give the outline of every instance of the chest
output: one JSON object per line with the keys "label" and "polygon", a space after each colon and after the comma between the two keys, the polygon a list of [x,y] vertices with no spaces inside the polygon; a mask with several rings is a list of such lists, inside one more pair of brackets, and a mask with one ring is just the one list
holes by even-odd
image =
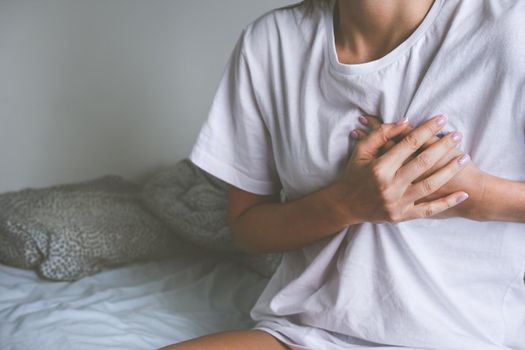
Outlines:
{"label": "chest", "polygon": [[360,126],[358,116],[365,114],[378,116],[385,122],[391,122],[406,116],[413,128],[436,114],[444,114],[449,118],[443,132],[458,130],[464,135],[460,148],[471,156],[479,168],[495,175],[518,180],[525,180],[525,116],[516,93],[519,88],[511,77],[502,77],[487,84],[486,69],[474,68],[461,76],[461,65],[450,71],[442,64],[432,64],[425,69],[401,67],[366,77],[343,77],[334,75],[327,67],[322,65],[295,83],[289,78],[285,88],[292,91],[281,109],[277,110],[278,117],[271,119],[270,128],[277,169],[287,197],[294,198],[316,191],[333,182],[341,173],[355,145],[355,141],[349,137],[351,130]]}

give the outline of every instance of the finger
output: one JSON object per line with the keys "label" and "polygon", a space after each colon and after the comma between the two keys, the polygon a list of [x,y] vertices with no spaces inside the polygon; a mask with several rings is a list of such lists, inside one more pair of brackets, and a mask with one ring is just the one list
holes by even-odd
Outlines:
{"label": "finger", "polygon": [[409,125],[402,133],[394,138],[394,140],[397,144],[399,142],[405,137],[414,129],[413,127]]}
{"label": "finger", "polygon": [[393,140],[389,140],[385,145],[383,148],[385,153],[387,152],[397,144],[398,143]]}
{"label": "finger", "polygon": [[371,132],[362,140],[357,144],[352,155],[352,158],[362,160],[366,159],[368,160],[375,159],[378,152],[387,142],[400,133],[406,128],[408,124],[406,123],[392,124],[382,124],[380,128]]}
{"label": "finger", "polygon": [[[383,123],[382,120],[376,117],[367,115],[362,115],[359,119],[362,124],[368,126],[370,129],[375,130],[379,129]],[[390,149],[405,136],[409,133],[412,129],[409,124],[406,129],[402,133],[386,143],[383,147],[383,153],[388,151]],[[406,117],[405,120],[400,121],[402,122],[406,122]]]}
{"label": "finger", "polygon": [[403,166],[397,171],[396,176],[402,183],[409,184],[415,180],[430,169],[446,155],[450,153],[459,143],[462,137],[461,133],[455,132],[447,135],[420,153],[414,158]]}
{"label": "finger", "polygon": [[[393,140],[391,141],[384,147],[386,151],[387,151],[393,147],[394,145],[398,143],[414,129],[410,126],[409,125],[405,131],[404,131],[399,135],[393,138]],[[440,137],[436,136],[433,136],[432,139],[426,142],[421,146],[420,150],[424,150],[429,147],[434,143],[440,140]],[[413,154],[403,162],[403,166],[404,165],[406,164],[417,156],[418,152],[417,152]]]}
{"label": "finger", "polygon": [[[390,141],[386,144],[384,148],[386,152],[396,145],[396,143],[398,143],[414,129],[413,127],[409,125],[406,130],[401,133],[400,135],[395,137]],[[429,141],[425,142],[421,148],[409,157],[403,162],[403,166],[409,162],[416,157],[419,153],[421,151],[426,149],[436,142],[440,140],[440,137],[436,136],[433,136]]]}
{"label": "finger", "polygon": [[[374,130],[378,129],[381,126],[382,122],[379,118],[372,116],[364,115],[359,117],[359,121],[364,125]],[[414,129],[410,125],[403,133],[393,139],[396,143],[400,141]],[[438,136],[434,136],[431,140],[427,141],[421,148],[426,148],[440,139]],[[392,144],[391,146],[393,146],[393,142]]]}
{"label": "finger", "polygon": [[[367,115],[361,117],[364,119],[362,121],[360,118],[360,120],[363,124],[368,126],[371,130],[378,130],[384,122],[382,120],[376,117],[370,116],[365,116]],[[386,152],[393,147],[394,147],[397,142],[395,140],[396,137],[392,138],[394,139],[388,141],[382,148],[382,154]],[[406,130],[401,133],[401,135],[404,134],[409,133]],[[364,120],[366,120],[366,123],[363,123],[363,121]],[[410,127],[408,125],[407,129]]]}
{"label": "finger", "polygon": [[457,157],[452,160],[445,166],[426,178],[410,186],[406,193],[409,199],[414,202],[433,193],[439,189],[454,177],[457,173],[463,169],[470,159],[468,155],[464,154],[461,156]]}
{"label": "finger", "polygon": [[[383,123],[382,120],[376,117],[368,115],[364,115],[359,117],[359,119],[360,123],[366,126],[373,131],[379,129]],[[398,141],[394,140],[398,137],[394,137],[393,140],[388,141],[383,147],[383,153],[386,152],[394,146]],[[401,135],[406,135],[409,131],[406,130],[401,133]],[[407,129],[410,128],[408,125]]]}
{"label": "finger", "polygon": [[414,182],[418,182],[423,179],[429,176],[438,169],[439,169],[446,165],[451,159],[456,158],[461,155],[463,155],[462,151],[456,148],[454,149],[453,149],[443,157],[437,162],[435,163],[433,167],[416,179],[415,178]]}
{"label": "finger", "polygon": [[[358,142],[365,138],[368,134],[368,133],[361,129],[355,129],[350,133],[350,137],[354,140]],[[352,143],[349,143],[348,148],[349,146],[347,153],[347,158],[351,158],[353,156],[352,145],[353,147]]]}
{"label": "finger", "polygon": [[[398,143],[414,129],[410,125],[407,129],[398,136],[394,137],[392,141],[391,141],[384,147],[386,151],[387,151],[393,147],[396,143]],[[434,143],[440,140],[440,137],[436,136],[433,136],[432,139],[424,143],[420,149],[423,150],[427,149],[429,147]],[[417,152],[413,154],[403,162],[403,166],[404,165],[406,164],[417,156],[418,152]]]}
{"label": "finger", "polygon": [[[403,163],[403,166],[407,164],[415,158],[423,151],[429,147],[440,139],[436,136],[433,136],[432,139],[426,142],[414,153],[409,156]],[[408,130],[401,135],[393,139],[398,143],[414,129],[412,127],[411,130]]]}
{"label": "finger", "polygon": [[368,127],[373,130],[377,130],[383,123],[384,122],[380,119],[374,116],[366,115],[364,115],[359,117],[359,119],[360,123]]}
{"label": "finger", "polygon": [[429,147],[434,143],[438,141],[443,137],[447,135],[436,136],[438,135],[434,136],[429,140],[423,144],[421,148],[424,149],[428,148]]}
{"label": "finger", "polygon": [[355,140],[359,140],[357,141],[364,139],[368,134],[369,133],[362,129],[354,129],[350,134],[350,136]]}
{"label": "finger", "polygon": [[453,207],[459,204],[465,200],[470,196],[465,192],[460,191],[451,194],[447,196],[432,201],[419,204],[414,206],[413,215],[412,219],[420,218],[429,217],[433,216]]}
{"label": "finger", "polygon": [[412,131],[380,158],[379,161],[384,166],[395,170],[399,169],[407,158],[418,150],[423,144],[429,140],[443,127],[446,122],[446,117],[440,115],[433,118],[419,126]]}

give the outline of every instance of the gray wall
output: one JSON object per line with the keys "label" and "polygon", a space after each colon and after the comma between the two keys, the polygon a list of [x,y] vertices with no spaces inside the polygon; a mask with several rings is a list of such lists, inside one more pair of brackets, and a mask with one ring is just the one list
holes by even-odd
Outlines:
{"label": "gray wall", "polygon": [[141,0],[0,0],[0,192],[86,180],[105,174],[116,174],[140,182],[157,171],[187,156],[206,115],[227,59],[242,28],[267,10],[298,1],[274,0]]}

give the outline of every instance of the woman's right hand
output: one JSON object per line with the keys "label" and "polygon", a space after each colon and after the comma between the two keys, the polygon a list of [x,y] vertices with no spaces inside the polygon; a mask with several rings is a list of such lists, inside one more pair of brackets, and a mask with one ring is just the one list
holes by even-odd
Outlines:
{"label": "woman's right hand", "polygon": [[395,223],[435,215],[458,204],[469,197],[464,191],[458,191],[437,199],[425,202],[416,202],[438,190],[460,171],[465,166],[457,161],[464,155],[458,155],[445,165],[418,181],[414,182],[430,169],[446,154],[455,148],[459,142],[453,139],[454,132],[448,134],[409,160],[421,147],[436,135],[446,122],[446,117],[436,116],[408,133],[402,140],[380,156],[379,151],[386,143],[406,130],[408,123],[384,124],[359,141],[350,156],[342,175],[336,182],[340,195],[340,207],[348,217],[348,222],[352,224],[364,222],[390,222]]}

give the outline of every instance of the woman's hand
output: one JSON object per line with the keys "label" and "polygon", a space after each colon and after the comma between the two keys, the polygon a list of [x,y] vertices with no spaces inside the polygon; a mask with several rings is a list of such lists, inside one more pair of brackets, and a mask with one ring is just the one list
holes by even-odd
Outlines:
{"label": "woman's hand", "polygon": [[[451,192],[437,199],[422,200],[434,193],[463,169],[469,159],[462,154],[447,162],[442,166],[428,174],[431,168],[454,149],[459,141],[453,132],[438,140],[416,155],[417,151],[434,137],[446,121],[445,117],[437,116],[408,133],[409,123],[383,124],[362,137],[354,149],[347,163],[343,173],[337,181],[341,195],[341,208],[348,214],[350,223],[371,222],[399,222],[419,218],[433,216],[455,206],[469,197],[464,191]],[[380,150],[393,139],[406,133],[402,139],[383,154],[379,154]]]}
{"label": "woman's hand", "polygon": [[[420,203],[437,199],[444,196],[460,191],[464,191],[470,195],[470,199],[460,204],[442,212],[434,216],[434,218],[444,218],[458,216],[476,220],[481,220],[481,211],[477,209],[479,203],[483,202],[485,190],[485,185],[486,173],[477,168],[473,162],[468,162],[462,170],[436,191],[415,203]],[[459,149],[453,148],[439,160],[426,172],[414,182],[420,181],[442,167],[449,162],[462,154]],[[369,128],[369,130],[380,130],[382,123],[378,118],[370,116],[364,116],[360,118],[361,123]],[[352,134],[356,139],[363,139],[369,132],[363,129],[356,129],[356,132]],[[434,136],[420,148],[424,150],[441,139],[438,136]],[[397,144],[394,138],[384,145],[380,152],[386,152]],[[402,137],[412,131],[412,127],[408,126],[400,135]]]}

